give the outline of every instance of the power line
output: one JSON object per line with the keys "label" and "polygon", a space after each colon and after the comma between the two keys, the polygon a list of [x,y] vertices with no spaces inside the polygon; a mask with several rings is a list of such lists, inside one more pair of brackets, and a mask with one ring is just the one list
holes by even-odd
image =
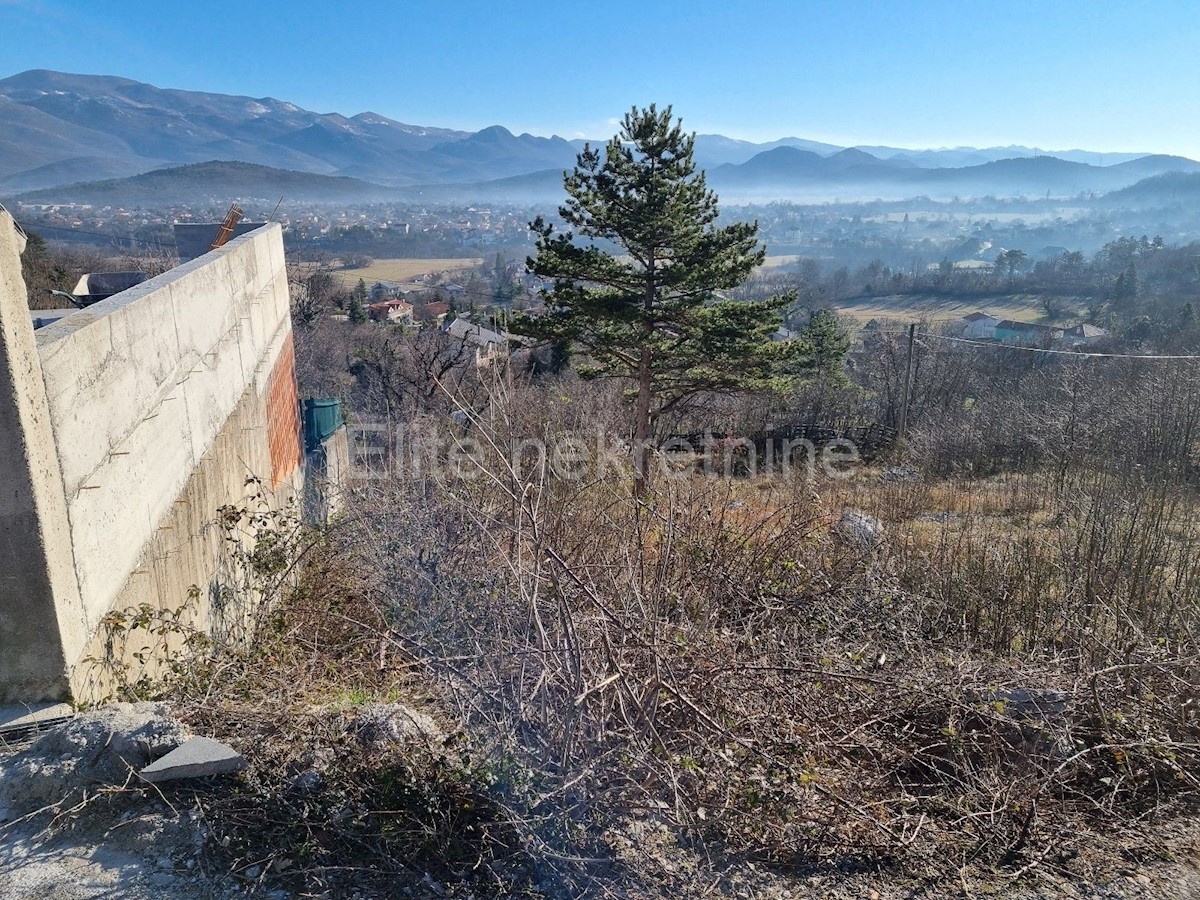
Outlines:
{"label": "power line", "polygon": [[[1064,349],[1050,349],[954,337],[926,332],[917,332],[919,337],[927,338],[994,349],[1009,350],[1048,354],[1065,355],[1077,358],[1105,358],[1159,360],[1179,360],[1200,359],[1200,355],[1195,354],[1181,355],[1155,354],[1133,354],[1086,352]],[[880,331],[876,334],[886,334],[900,336],[908,335],[906,331]]]}

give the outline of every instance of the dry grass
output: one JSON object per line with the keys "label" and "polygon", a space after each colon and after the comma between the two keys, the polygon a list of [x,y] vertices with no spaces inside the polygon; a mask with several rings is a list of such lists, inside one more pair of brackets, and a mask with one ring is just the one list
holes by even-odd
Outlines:
{"label": "dry grass", "polygon": [[[838,312],[863,323],[876,319],[903,319],[913,321],[940,322],[956,320],[971,312],[980,311],[1005,319],[1028,322],[1042,321],[1045,311],[1038,297],[1024,294],[963,298],[934,295],[915,295],[905,294],[856,297],[838,301],[835,306]],[[1077,304],[1065,302],[1060,304],[1062,315],[1069,319],[1077,310]]]}
{"label": "dry grass", "polygon": [[[162,786],[164,800],[206,824],[208,857],[216,866],[256,892],[282,887],[303,896],[487,896],[533,896],[533,869],[508,812],[492,798],[495,773],[480,764],[471,742],[445,712],[441,699],[402,646],[382,611],[369,597],[351,554],[324,539],[310,540],[302,546],[298,582],[272,606],[262,608],[252,641],[227,644],[188,640],[189,651],[171,658],[165,678],[127,683],[121,699],[160,699],[170,702],[173,714],[197,733],[212,735],[234,746],[248,761],[235,786],[184,781]],[[177,627],[175,622],[155,618],[132,628],[128,641],[162,640],[162,629]],[[390,737],[377,723],[392,720],[433,723],[404,741]]]}
{"label": "dry grass", "polygon": [[[239,867],[284,858],[296,886],[344,889],[338,870],[356,853],[399,879],[433,866],[441,882],[478,893],[537,889],[553,896],[697,896],[760,891],[743,881],[750,870],[793,889],[798,876],[861,895],[882,882],[925,894],[1024,894],[1044,884],[1087,883],[1127,868],[1112,835],[1137,828],[1151,850],[1156,834],[1200,809],[1200,732],[1195,695],[1200,676],[1200,499],[1176,467],[1120,464],[1087,454],[1081,437],[1066,455],[1044,440],[1039,463],[969,475],[932,464],[920,479],[884,480],[868,468],[849,480],[770,478],[660,480],[646,499],[632,498],[627,471],[579,482],[513,468],[506,450],[520,439],[573,432],[587,435],[620,408],[571,382],[536,387],[496,379],[468,430],[485,447],[480,472],[375,480],[356,484],[351,516],[310,564],[302,591],[263,627],[253,653],[219,657],[179,689],[189,720],[234,740],[252,759],[250,790],[211,805],[213,821],[224,822]],[[366,758],[347,735],[356,707],[378,700],[422,701],[446,720],[466,725],[466,749]],[[879,517],[887,530],[879,547],[854,544],[833,526],[849,507]],[[319,801],[296,795],[292,784],[325,749],[340,754]],[[945,454],[944,443],[928,436],[918,444]]]}
{"label": "dry grass", "polygon": [[352,286],[361,277],[369,286],[375,282],[394,282],[407,283],[417,280],[425,275],[441,272],[458,272],[476,267],[484,261],[479,258],[387,258],[375,260],[369,267],[339,270],[338,274],[346,284]]}
{"label": "dry grass", "polygon": [[[869,471],[853,482],[688,479],[661,483],[647,502],[636,502],[620,477],[584,484],[517,476],[496,452],[482,480],[373,483],[354,534],[371,582],[410,651],[445,686],[464,719],[536,774],[537,790],[511,789],[511,804],[553,860],[562,883],[590,885],[599,877],[581,858],[605,859],[604,848],[634,847],[636,873],[663,872],[658,850],[639,853],[621,822],[647,819],[671,833],[677,851],[761,864],[780,875],[861,872],[922,879],[929,889],[1004,889],[1040,870],[1064,875],[1121,864],[1096,849],[1117,825],[1163,821],[1196,809],[1200,742],[1191,694],[1200,670],[1191,544],[1138,537],[1138,521],[1185,522],[1191,510],[1151,491],[1142,506],[1116,503],[1130,485],[1080,477],[1057,492],[1038,476],[880,484]],[[546,429],[586,429],[589,411],[551,412],[543,398],[494,396],[489,420],[476,420],[473,433],[498,451],[536,422]],[[846,543],[830,527],[848,504],[881,516],[890,532],[883,549],[869,550]],[[665,876],[668,893],[697,890]]]}

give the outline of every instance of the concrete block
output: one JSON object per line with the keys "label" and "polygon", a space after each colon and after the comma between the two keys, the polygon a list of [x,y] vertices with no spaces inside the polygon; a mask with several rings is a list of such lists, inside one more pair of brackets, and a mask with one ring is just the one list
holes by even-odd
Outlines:
{"label": "concrete block", "polygon": [[194,737],[153,763],[141,770],[140,776],[143,780],[154,783],[185,778],[192,778],[235,773],[245,767],[246,762],[243,756],[223,743],[204,737]]}
{"label": "concrete block", "polygon": [[0,748],[30,740],[41,732],[70,719],[75,714],[70,704],[47,702],[40,703],[0,705]]}

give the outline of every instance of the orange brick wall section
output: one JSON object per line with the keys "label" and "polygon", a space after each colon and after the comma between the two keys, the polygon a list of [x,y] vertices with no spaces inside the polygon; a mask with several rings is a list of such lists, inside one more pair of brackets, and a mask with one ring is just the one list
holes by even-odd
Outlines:
{"label": "orange brick wall section", "polygon": [[272,472],[272,489],[276,487],[293,473],[303,460],[303,453],[298,394],[294,366],[295,365],[293,337],[289,334],[269,377],[266,402],[268,435]]}

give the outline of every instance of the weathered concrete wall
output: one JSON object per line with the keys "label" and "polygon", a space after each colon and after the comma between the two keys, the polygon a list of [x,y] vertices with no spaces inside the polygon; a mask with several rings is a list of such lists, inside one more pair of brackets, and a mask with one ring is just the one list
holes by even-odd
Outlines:
{"label": "weathered concrete wall", "polygon": [[[41,421],[58,471],[68,533],[69,564],[74,576],[74,612],[81,631],[61,653],[76,695],[94,695],[99,687],[80,659],[99,655],[100,623],[109,611],[142,604],[168,609],[184,605],[193,586],[199,589],[198,623],[210,624],[218,601],[223,535],[215,523],[219,508],[241,503],[262,484],[265,504],[276,509],[298,490],[303,476],[287,285],[280,228],[271,224],[206,255],[23,338],[40,370],[45,413]],[[4,629],[0,642],[20,644],[24,634]],[[70,593],[52,592],[59,618]],[[5,325],[20,329],[15,315],[4,315]],[[8,682],[8,672],[0,668],[0,683]]]}
{"label": "weathered concrete wall", "polygon": [[78,659],[88,635],[74,571],[67,511],[49,413],[19,259],[24,243],[8,213],[0,210],[0,702],[59,699],[68,693],[68,659]]}

